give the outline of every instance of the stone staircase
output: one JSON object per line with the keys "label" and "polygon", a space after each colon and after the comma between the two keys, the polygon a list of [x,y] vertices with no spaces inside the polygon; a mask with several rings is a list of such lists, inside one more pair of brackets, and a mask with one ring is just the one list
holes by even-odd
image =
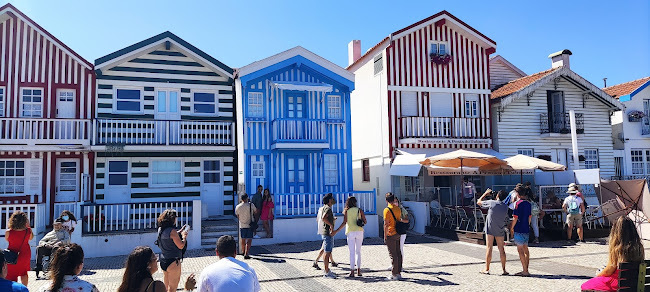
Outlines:
{"label": "stone staircase", "polygon": [[216,248],[216,242],[218,238],[224,235],[229,235],[233,236],[238,241],[238,223],[233,215],[225,215],[223,216],[219,216],[209,217],[202,220],[201,235],[201,244],[202,248],[213,250]]}

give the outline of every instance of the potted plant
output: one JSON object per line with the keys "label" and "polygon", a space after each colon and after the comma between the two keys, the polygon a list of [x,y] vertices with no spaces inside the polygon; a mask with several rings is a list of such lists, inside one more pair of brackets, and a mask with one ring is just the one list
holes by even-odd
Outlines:
{"label": "potted plant", "polygon": [[87,232],[89,232],[98,231],[104,223],[106,219],[104,215],[102,214],[95,216],[95,214],[90,214],[83,217],[83,221],[86,228],[85,228]]}
{"label": "potted plant", "polygon": [[443,54],[434,53],[430,54],[431,61],[439,65],[444,65],[448,64],[451,60],[451,55],[449,54]]}
{"label": "potted plant", "polygon": [[645,117],[645,113],[641,111],[635,110],[628,112],[628,118],[629,122],[639,122]]}

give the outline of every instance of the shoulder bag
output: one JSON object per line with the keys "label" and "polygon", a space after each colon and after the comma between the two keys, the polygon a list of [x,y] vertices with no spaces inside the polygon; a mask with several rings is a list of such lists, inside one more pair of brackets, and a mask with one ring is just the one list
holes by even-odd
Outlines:
{"label": "shoulder bag", "polygon": [[21,249],[24,244],[27,234],[30,229],[28,228],[26,229],[25,230],[25,234],[21,244],[20,247],[17,252],[12,251],[8,249],[4,249],[3,251],[5,259],[5,260],[8,264],[16,264],[18,259],[19,254]]}
{"label": "shoulder bag", "polygon": [[252,203],[249,202],[249,207],[251,219],[249,226],[252,230],[253,231],[257,230],[258,226],[258,224],[255,220],[254,213],[253,215],[252,208]]}
{"label": "shoulder bag", "polygon": [[391,208],[388,208],[392,215],[395,221],[395,227],[397,234],[403,235],[401,234],[406,234],[408,229],[409,229],[409,223],[398,221],[395,216]]}
{"label": "shoulder bag", "polygon": [[362,227],[365,225],[365,224],[360,214],[360,210],[358,207],[358,216],[356,222],[357,226]]}

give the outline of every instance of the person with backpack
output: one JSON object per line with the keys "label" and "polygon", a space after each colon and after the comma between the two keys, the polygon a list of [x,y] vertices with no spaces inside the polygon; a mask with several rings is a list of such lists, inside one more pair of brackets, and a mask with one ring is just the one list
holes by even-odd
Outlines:
{"label": "person with backpack", "polygon": [[347,240],[350,256],[350,272],[349,277],[355,277],[355,267],[358,276],[362,276],[361,269],[361,248],[364,236],[364,231],[363,227],[367,222],[364,212],[357,206],[357,198],[352,196],[346,200],[345,207],[343,214],[343,221],[339,227],[335,232],[336,233],[346,225],[346,232]]}
{"label": "person with backpack", "polygon": [[239,222],[240,240],[240,244],[242,248],[244,256],[244,259],[250,259],[249,251],[252,245],[253,233],[257,228],[257,224],[255,220],[255,216],[257,209],[255,205],[250,202],[247,194],[243,193],[240,198],[241,202],[236,206],[235,210],[235,214],[237,217]]}
{"label": "person with backpack", "polygon": [[384,226],[383,230],[384,232],[384,241],[388,249],[389,255],[392,261],[391,276],[387,277],[387,280],[402,280],[401,272],[403,260],[400,248],[400,238],[402,234],[406,234],[408,227],[408,217],[406,220],[402,219],[401,209],[399,207],[395,195],[389,192],[386,196],[387,207],[383,210]]}
{"label": "person with backpack", "polygon": [[583,203],[583,199],[578,196],[579,191],[576,185],[570,186],[567,192],[570,195],[565,198],[562,206],[563,210],[567,213],[567,217],[566,222],[568,226],[567,229],[567,239],[570,240],[572,239],[572,235],[573,227],[575,226],[577,230],[578,236],[580,242],[585,242],[583,235],[583,230],[582,226],[583,222],[582,218],[585,211],[585,208]]}

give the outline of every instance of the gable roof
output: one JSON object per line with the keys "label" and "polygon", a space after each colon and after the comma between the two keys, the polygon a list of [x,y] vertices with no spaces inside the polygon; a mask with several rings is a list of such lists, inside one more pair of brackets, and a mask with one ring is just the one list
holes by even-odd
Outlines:
{"label": "gable roof", "polygon": [[391,41],[409,33],[422,27],[430,25],[442,20],[447,21],[467,30],[475,37],[484,43],[489,46],[496,47],[496,42],[491,39],[453,15],[447,11],[443,10],[433,15],[394,32],[367,51],[357,60],[348,66],[346,69],[350,69],[360,62],[365,57],[369,55],[375,55],[377,50],[385,48],[385,46],[379,46],[387,41]]}
{"label": "gable roof", "polygon": [[564,78],[576,86],[580,87],[587,93],[611,107],[615,107],[621,109],[625,108],[621,102],[607,94],[602,90],[568,68],[563,66],[550,69],[514,80],[507,83],[503,86],[494,90],[491,96],[493,102],[500,101],[501,106],[506,106],[517,99],[525,96],[557,78]]}
{"label": "gable roof", "polygon": [[489,61],[490,63],[495,62],[500,62],[507,66],[510,69],[515,73],[520,75],[522,77],[527,76],[527,74],[511,63],[506,59],[500,55],[498,55],[490,57]]}
{"label": "gable roof", "polygon": [[619,98],[620,101],[627,101],[631,99],[635,95],[646,87],[650,85],[650,76],[620,84],[614,85],[609,87],[603,88],[605,92],[613,97]]}
{"label": "gable roof", "polygon": [[133,56],[144,52],[160,45],[168,41],[182,48],[189,53],[192,58],[199,60],[211,67],[216,71],[219,71],[229,78],[233,78],[234,69],[225,65],[216,59],[184,40],[168,31],[162,33],[132,45],[99,58],[95,60],[95,67],[100,70],[105,67],[110,66],[113,64],[120,63]]}
{"label": "gable roof", "polygon": [[305,65],[315,67],[312,69],[319,69],[319,67],[333,73],[327,76],[348,87],[351,92],[354,88],[354,82],[355,78],[354,74],[341,67],[318,55],[300,46],[298,46],[242,67],[237,70],[236,76],[245,84],[246,82],[287,66],[292,63],[296,63],[305,62]]}
{"label": "gable roof", "polygon": [[71,49],[65,44],[51,34],[37,23],[23,13],[11,4],[8,3],[0,7],[0,22],[4,22],[11,17],[16,17],[27,23],[32,26],[34,30],[41,34],[47,39],[52,42],[58,45],[62,50],[88,69],[93,70],[93,65],[88,61]]}

